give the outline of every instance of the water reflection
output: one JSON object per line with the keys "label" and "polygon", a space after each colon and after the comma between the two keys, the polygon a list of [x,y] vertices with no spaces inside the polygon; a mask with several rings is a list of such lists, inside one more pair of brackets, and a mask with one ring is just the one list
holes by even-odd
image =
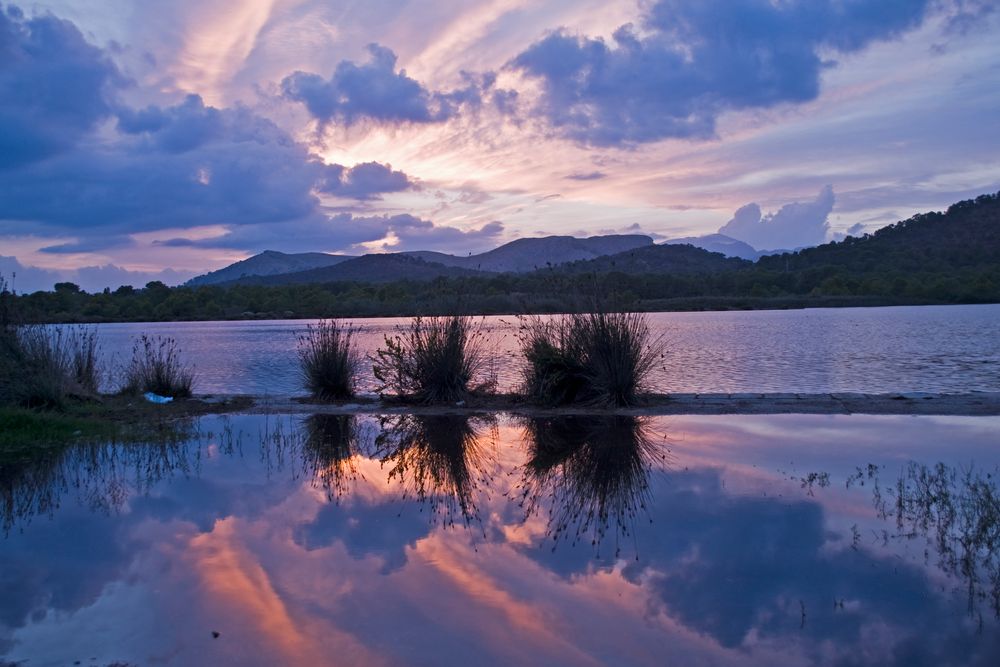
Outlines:
{"label": "water reflection", "polygon": [[347,493],[352,482],[364,477],[358,473],[357,463],[363,438],[356,415],[315,414],[308,417],[303,424],[305,436],[302,457],[304,466],[322,486],[327,492],[329,499],[337,499]]}
{"label": "water reflection", "polygon": [[48,449],[32,457],[0,464],[0,524],[5,535],[16,525],[27,525],[34,516],[51,515],[59,509],[65,496],[72,492],[81,504],[93,511],[107,513],[120,511],[133,493],[142,494],[159,482],[175,474],[186,475],[197,472],[202,451],[199,433],[193,421],[176,423],[173,428],[162,431],[158,442],[126,443],[111,442],[82,444],[62,449]]}
{"label": "water reflection", "polygon": [[985,472],[972,466],[962,468],[950,466],[942,462],[932,466],[910,461],[897,477],[885,488],[881,479],[885,467],[872,464],[858,470],[847,479],[847,486],[868,484],[872,492],[872,502],[880,518],[895,524],[895,531],[882,530],[882,541],[923,539],[926,543],[925,558],[929,560],[934,552],[937,565],[945,573],[963,582],[968,595],[969,613],[975,613],[977,603],[986,602],[996,616],[1000,619],[1000,492],[996,487],[997,471]]}
{"label": "water reflection", "polygon": [[[744,433],[726,450],[718,418],[671,419],[671,455],[662,436],[666,420],[620,417],[507,420],[426,416],[272,416],[205,419],[221,436],[196,431],[185,444],[83,446],[0,470],[5,526],[21,526],[0,540],[0,660],[67,665],[95,655],[136,664],[317,664],[354,646],[346,663],[659,664],[667,653],[683,664],[998,664],[1000,637],[986,603],[996,611],[999,497],[995,469],[954,466],[954,444],[983,431],[982,423],[947,422],[954,438],[922,453],[940,465],[903,464],[895,451],[880,451],[880,462],[853,472],[858,456],[837,468],[793,478],[747,454],[752,443]],[[811,423],[824,445],[849,442],[824,419],[743,417],[774,453],[779,445],[799,454]],[[616,553],[626,540],[639,545],[636,558],[594,560],[594,549]],[[899,421],[851,417],[879,439]],[[966,613],[965,590],[973,591],[983,615]],[[39,512],[52,518],[26,525]],[[836,465],[827,450],[822,465]],[[919,557],[926,539],[928,562]]]}
{"label": "water reflection", "polygon": [[583,540],[598,548],[610,530],[614,534],[616,555],[620,554],[620,540],[634,535],[635,521],[640,514],[647,513],[652,499],[649,478],[652,464],[666,462],[666,450],[652,439],[648,420],[634,416],[606,416],[532,417],[523,421],[529,455],[515,494],[528,517],[541,514],[547,522],[547,534],[555,546],[561,539],[575,544]]}
{"label": "water reflection", "polygon": [[477,497],[491,485],[496,435],[496,418],[443,415],[400,415],[382,418],[375,443],[375,452],[388,472],[388,481],[397,480],[403,489],[402,498],[414,498],[423,505],[429,506],[433,523],[440,521],[447,526],[453,526],[457,517],[468,527],[475,520],[481,524]]}

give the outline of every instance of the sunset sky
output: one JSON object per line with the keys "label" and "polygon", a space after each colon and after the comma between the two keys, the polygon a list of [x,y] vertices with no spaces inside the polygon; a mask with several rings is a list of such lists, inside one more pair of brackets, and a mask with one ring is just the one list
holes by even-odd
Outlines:
{"label": "sunset sky", "polygon": [[348,253],[424,249],[467,255],[523,236],[646,233],[658,240],[724,231],[760,249],[797,247],[871,229],[1000,187],[1000,5],[994,0],[600,0],[257,0],[176,0],[171,2],[55,0],[0,5],[0,271],[22,292],[69,278],[89,289],[160,279],[171,285],[267,249]]}

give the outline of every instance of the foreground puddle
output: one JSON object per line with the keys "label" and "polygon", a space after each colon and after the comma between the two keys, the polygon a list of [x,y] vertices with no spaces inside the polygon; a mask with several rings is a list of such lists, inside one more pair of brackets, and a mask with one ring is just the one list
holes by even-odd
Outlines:
{"label": "foreground puddle", "polygon": [[201,418],[177,443],[83,446],[0,468],[0,661],[33,665],[90,664],[498,664],[996,664],[1000,659],[1000,448],[1000,418],[823,416],[597,417],[527,419],[508,417],[273,415]]}

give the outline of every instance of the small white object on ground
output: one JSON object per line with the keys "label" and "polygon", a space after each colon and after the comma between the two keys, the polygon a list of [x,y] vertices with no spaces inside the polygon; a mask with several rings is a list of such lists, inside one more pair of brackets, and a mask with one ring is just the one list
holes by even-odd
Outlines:
{"label": "small white object on ground", "polygon": [[145,392],[144,397],[147,401],[152,403],[163,404],[172,402],[173,397],[168,397],[159,395],[152,392]]}

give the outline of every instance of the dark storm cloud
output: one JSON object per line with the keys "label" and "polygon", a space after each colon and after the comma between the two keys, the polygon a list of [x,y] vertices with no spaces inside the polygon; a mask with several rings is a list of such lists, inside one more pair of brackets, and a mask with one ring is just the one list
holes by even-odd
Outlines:
{"label": "dark storm cloud", "polygon": [[659,0],[648,9],[639,32],[627,24],[613,34],[613,43],[556,30],[514,58],[509,65],[542,83],[543,93],[536,111],[566,137],[592,145],[628,145],[674,137],[703,139],[714,136],[717,118],[722,112],[813,100],[819,93],[821,72],[836,63],[823,60],[823,53],[857,51],[876,41],[892,39],[922,23],[928,8],[928,0],[897,0],[877,4],[861,0],[823,0],[774,3],[767,0],[706,0],[702,2]]}
{"label": "dark storm cloud", "polygon": [[125,83],[115,66],[101,50],[87,43],[73,23],[48,15],[28,19],[16,6],[0,7],[0,169],[20,166],[54,155],[71,148],[111,112],[115,88]]}
{"label": "dark storm cloud", "polygon": [[391,165],[385,165],[375,162],[359,163],[351,168],[337,164],[326,166],[325,175],[317,188],[320,192],[337,196],[364,200],[379,199],[381,194],[403,191],[415,186],[404,172],[392,170]]}
{"label": "dark storm cloud", "polygon": [[281,85],[284,96],[288,99],[303,103],[311,115],[322,123],[336,121],[349,126],[365,119],[383,123],[432,123],[445,121],[453,117],[463,104],[480,105],[482,88],[492,86],[495,77],[490,74],[479,76],[464,74],[466,86],[446,93],[431,91],[407,75],[405,70],[396,70],[397,57],[392,50],[377,44],[369,44],[369,60],[360,65],[348,60],[341,61],[328,80],[317,74],[297,71],[284,78]]}

